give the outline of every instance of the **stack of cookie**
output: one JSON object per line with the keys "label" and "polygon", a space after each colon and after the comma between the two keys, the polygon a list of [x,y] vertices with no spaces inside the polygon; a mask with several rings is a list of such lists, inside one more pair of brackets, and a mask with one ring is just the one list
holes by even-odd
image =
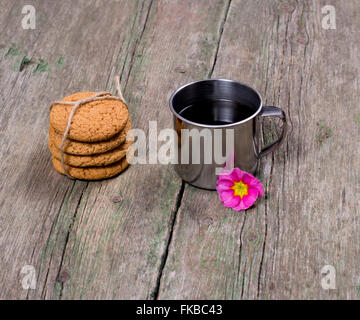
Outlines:
{"label": "stack of cookie", "polygon": [[[60,103],[53,103],[50,114],[49,138],[48,142],[52,157],[52,162],[56,170],[73,178],[88,180],[98,180],[115,176],[125,169],[129,165],[127,153],[133,141],[126,141],[127,132],[131,129],[131,123],[127,107],[120,99],[112,99],[110,94],[106,93],[94,100],[91,99],[97,92],[79,92],[64,98]],[[85,99],[92,100],[81,104],[72,115],[71,124],[68,126],[68,121],[75,102],[80,101]],[[66,134],[66,138],[63,143],[64,134]]]}

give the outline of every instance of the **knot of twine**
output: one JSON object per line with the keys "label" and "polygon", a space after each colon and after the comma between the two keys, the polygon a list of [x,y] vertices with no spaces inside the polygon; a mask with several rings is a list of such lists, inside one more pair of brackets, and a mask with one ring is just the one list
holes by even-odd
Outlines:
{"label": "knot of twine", "polygon": [[121,102],[127,105],[122,93],[120,85],[120,79],[117,75],[115,78],[115,82],[117,90],[118,96],[113,96],[108,92],[99,92],[90,97],[79,100],[74,102],[58,101],[53,102],[50,106],[50,112],[54,105],[58,104],[67,105],[72,105],[72,107],[68,120],[66,129],[62,137],[62,140],[60,146],[61,165],[64,172],[70,179],[74,179],[70,175],[65,165],[64,158],[64,148],[65,142],[68,136],[71,126],[72,119],[76,111],[80,106],[90,102],[102,100],[116,100]]}

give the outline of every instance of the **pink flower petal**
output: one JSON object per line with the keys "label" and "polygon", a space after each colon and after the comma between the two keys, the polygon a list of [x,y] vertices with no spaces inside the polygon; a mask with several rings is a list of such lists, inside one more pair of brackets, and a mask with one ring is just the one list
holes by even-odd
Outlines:
{"label": "pink flower petal", "polygon": [[263,188],[263,187],[260,181],[255,178],[253,178],[253,179],[249,185],[249,186],[257,189],[259,193],[259,197],[263,196],[264,193]]}
{"label": "pink flower petal", "polygon": [[238,181],[242,179],[244,172],[245,171],[243,171],[238,168],[234,168],[231,174],[230,175],[233,179],[233,181]]}
{"label": "pink flower petal", "polygon": [[249,188],[248,191],[248,195],[244,196],[243,199],[244,205],[246,208],[246,209],[252,206],[257,199],[258,197],[258,190],[255,188]]}
{"label": "pink flower petal", "polygon": [[231,190],[223,190],[219,193],[221,201],[226,202],[228,202],[232,200],[233,196],[233,191]]}
{"label": "pink flower petal", "polygon": [[254,182],[253,181],[255,178],[250,174],[246,172],[243,175],[242,179],[243,183],[247,184],[248,185],[249,185]]}
{"label": "pink flower petal", "polygon": [[223,179],[220,178],[217,182],[217,185],[220,186],[228,186],[226,187],[230,188],[234,185],[233,181],[229,180]]}
{"label": "pink flower petal", "polygon": [[216,190],[217,190],[219,194],[223,191],[232,191],[231,187],[225,184],[220,184],[222,185],[218,185],[216,188]]}
{"label": "pink flower petal", "polygon": [[258,195],[258,191],[257,188],[251,187],[249,187],[248,190],[248,195],[245,197],[251,197],[257,199]]}
{"label": "pink flower petal", "polygon": [[256,181],[258,182],[253,186],[258,190],[259,196],[260,197],[262,197],[264,194],[264,192],[262,184],[261,185],[260,181]]}
{"label": "pink flower petal", "polygon": [[256,178],[250,174],[249,173],[245,173],[242,180],[243,180],[243,182],[257,189],[259,193],[259,197],[263,196],[263,192],[264,193],[262,185],[260,181]]}
{"label": "pink flower petal", "polygon": [[239,196],[233,196],[231,200],[229,201],[225,201],[224,204],[225,206],[233,208],[234,207],[235,207],[239,204],[240,200],[241,200]]}
{"label": "pink flower petal", "polygon": [[238,211],[245,210],[246,208],[242,199],[237,206],[233,207],[234,210]]}
{"label": "pink flower petal", "polygon": [[[226,207],[232,207],[235,211],[245,210],[252,206],[257,199],[259,197],[263,196],[264,192],[261,182],[252,175],[238,168],[234,168],[232,171],[228,171],[224,172],[218,176],[217,186],[217,190],[219,194],[221,200]],[[248,194],[241,199],[240,196],[234,196],[234,192],[231,188],[234,184],[234,182],[239,182],[237,181],[241,181],[248,186]]]}

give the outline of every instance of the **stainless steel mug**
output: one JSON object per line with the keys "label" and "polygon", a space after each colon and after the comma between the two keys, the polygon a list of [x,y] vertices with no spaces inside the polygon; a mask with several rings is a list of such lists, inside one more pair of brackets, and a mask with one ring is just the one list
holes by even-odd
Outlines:
{"label": "stainless steel mug", "polygon": [[[275,150],[284,140],[287,128],[285,113],[279,108],[272,106],[262,106],[262,96],[254,89],[242,83],[236,81],[223,79],[208,79],[194,82],[184,85],[173,93],[170,99],[170,108],[174,116],[174,125],[177,135],[178,142],[177,147],[175,170],[183,180],[197,187],[214,190],[217,182],[216,168],[224,167],[226,160],[219,164],[216,160],[225,154],[232,157],[232,165],[248,172],[254,173],[257,169],[258,161],[261,157]],[[282,133],[278,140],[260,150],[258,146],[259,136],[259,117],[275,116],[283,121]],[[213,140],[210,148],[203,139],[187,134],[187,143],[182,132],[194,132],[193,128],[200,132],[204,129],[213,136],[221,131],[221,146],[216,149]],[[184,111],[188,108],[202,102],[202,106],[197,112],[197,117],[186,116]],[[234,139],[232,150],[226,150],[226,131],[231,128]],[[242,106],[247,108],[248,116],[243,119],[238,117],[238,111]],[[189,154],[189,162],[182,160],[182,153],[185,146]],[[214,110],[207,106],[207,102],[218,103],[220,107]],[[237,107],[230,108],[222,104],[226,102],[234,103]],[[205,156],[210,156],[212,161],[205,161]],[[197,156],[198,161],[192,161],[194,155]]]}

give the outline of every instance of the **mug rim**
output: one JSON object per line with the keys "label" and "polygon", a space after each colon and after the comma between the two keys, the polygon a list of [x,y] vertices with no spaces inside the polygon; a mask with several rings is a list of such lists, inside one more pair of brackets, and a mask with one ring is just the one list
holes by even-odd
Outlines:
{"label": "mug rim", "polygon": [[[204,79],[191,82],[184,85],[179,88],[173,92],[171,96],[169,101],[170,109],[175,116],[180,119],[189,124],[200,127],[209,128],[225,128],[235,126],[246,122],[256,117],[260,112],[263,106],[262,101],[262,97],[258,91],[250,86],[244,83],[234,80],[225,79],[221,78],[211,78],[207,79]],[[240,121],[228,124],[222,125],[214,125],[198,123],[187,119],[183,117],[177,112],[174,109],[173,104],[173,100],[176,95],[185,88],[194,84],[204,82],[209,82],[211,81],[231,82],[234,83],[239,84],[254,92],[258,96],[260,103],[258,108],[252,115],[247,118]]]}

